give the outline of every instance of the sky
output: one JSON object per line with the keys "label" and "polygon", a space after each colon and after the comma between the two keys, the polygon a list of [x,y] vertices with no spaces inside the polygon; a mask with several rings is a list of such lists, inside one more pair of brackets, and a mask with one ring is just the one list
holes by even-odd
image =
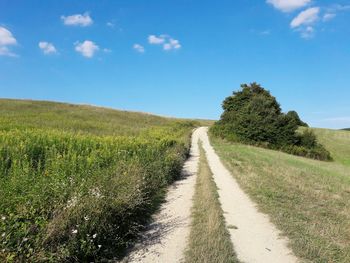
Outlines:
{"label": "sky", "polygon": [[222,0],[218,1],[194,0],[137,0],[52,0],[48,1],[34,0],[0,0],[0,97],[42,100],[48,100],[96,105],[119,109],[148,112],[166,116],[193,118],[218,119],[222,113],[221,102],[243,83],[258,82],[275,96],[281,105],[283,111],[296,110],[302,119],[314,127],[337,128],[350,127],[350,0]]}

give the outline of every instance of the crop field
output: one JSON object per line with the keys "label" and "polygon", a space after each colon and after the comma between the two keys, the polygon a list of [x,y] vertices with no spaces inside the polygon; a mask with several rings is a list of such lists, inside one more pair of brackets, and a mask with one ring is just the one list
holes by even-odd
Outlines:
{"label": "crop field", "polygon": [[217,138],[211,137],[214,148],[242,187],[258,205],[259,209],[270,216],[271,221],[290,239],[293,252],[304,262],[350,262],[350,133],[346,131],[341,131],[322,129],[313,129],[318,139],[332,155],[333,161],[320,161],[299,157],[276,151],[235,143],[229,143]]}
{"label": "crop field", "polygon": [[195,126],[197,122],[165,118],[139,113],[124,112],[89,106],[82,106],[45,102],[6,100],[0,100],[0,262],[32,261],[39,262],[76,261],[90,261],[122,257],[126,249],[137,235],[162,200],[166,186],[178,176],[189,149],[190,132]]}

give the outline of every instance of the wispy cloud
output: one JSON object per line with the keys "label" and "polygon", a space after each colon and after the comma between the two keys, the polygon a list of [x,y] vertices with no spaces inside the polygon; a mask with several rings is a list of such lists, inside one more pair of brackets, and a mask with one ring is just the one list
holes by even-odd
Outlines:
{"label": "wispy cloud", "polygon": [[68,16],[61,16],[61,18],[64,24],[70,26],[80,26],[84,27],[89,26],[93,24],[93,21],[88,12],[83,14],[76,14]]}
{"label": "wispy cloud", "polygon": [[161,45],[163,46],[163,50],[167,51],[172,50],[180,49],[182,47],[179,40],[175,39],[168,35],[164,34],[158,36],[154,35],[149,35],[148,38],[148,42],[151,44],[157,45]]}
{"label": "wispy cloud", "polygon": [[263,36],[266,36],[271,34],[271,30],[263,30],[265,31],[260,31],[259,34]]}
{"label": "wispy cloud", "polygon": [[266,2],[269,4],[273,5],[275,8],[283,12],[291,12],[297,9],[304,7],[310,3],[312,1],[310,0],[267,0]]}
{"label": "wispy cloud", "polygon": [[106,23],[106,27],[107,26],[111,28],[114,28],[115,27],[115,23],[109,21],[109,22]]}
{"label": "wispy cloud", "polygon": [[350,117],[348,116],[338,116],[340,117],[335,117],[327,118],[319,120],[319,123],[323,126],[334,128],[350,128]]}
{"label": "wispy cloud", "polygon": [[326,13],[325,15],[324,13],[322,20],[325,22],[327,22],[331,20],[336,17],[336,14],[334,13]]}
{"label": "wispy cloud", "polygon": [[145,51],[145,49],[142,45],[138,44],[134,44],[133,47],[133,49],[137,50],[136,51],[140,53],[144,53]]}
{"label": "wispy cloud", "polygon": [[311,7],[313,8],[309,8],[301,12],[292,20],[290,24],[291,28],[296,28],[301,26],[310,25],[314,23],[318,20],[320,8],[318,7]]}
{"label": "wispy cloud", "polygon": [[5,28],[0,26],[0,56],[5,56],[16,57],[17,55],[11,51],[9,47],[17,44],[17,41],[9,30]]}
{"label": "wispy cloud", "polygon": [[98,45],[96,45],[93,41],[87,40],[86,39],[83,43],[77,42],[75,44],[75,50],[80,53],[85,57],[90,58],[92,58],[96,52],[100,49]]}
{"label": "wispy cloud", "polygon": [[345,11],[350,10],[350,5],[332,4],[334,5],[332,5],[326,9],[330,12],[343,11]]}
{"label": "wispy cloud", "polygon": [[277,9],[283,12],[291,12],[301,8],[305,8],[295,16],[290,23],[290,28],[300,33],[300,36],[307,39],[312,37],[315,35],[317,24],[322,23],[328,22],[336,17],[338,12],[350,10],[350,5],[335,4],[323,6],[309,6],[313,4],[315,5],[316,1],[308,0],[266,0],[266,3],[272,5]]}
{"label": "wispy cloud", "polygon": [[335,117],[327,118],[323,119],[323,121],[340,122],[346,122],[350,123],[350,117],[348,116],[343,116],[339,117]]}
{"label": "wispy cloud", "polygon": [[302,38],[309,39],[313,37],[315,32],[315,30],[313,26],[319,19],[319,15],[320,9],[319,7],[313,7],[305,10],[301,12],[291,21],[290,26],[293,30],[294,29],[299,32]]}
{"label": "wispy cloud", "polygon": [[51,43],[44,41],[40,41],[38,45],[41,50],[42,50],[44,54],[53,54],[57,53],[57,51],[54,45]]}
{"label": "wispy cloud", "polygon": [[312,26],[308,26],[304,28],[302,28],[299,30],[302,38],[307,39],[312,38],[314,35],[315,30]]}

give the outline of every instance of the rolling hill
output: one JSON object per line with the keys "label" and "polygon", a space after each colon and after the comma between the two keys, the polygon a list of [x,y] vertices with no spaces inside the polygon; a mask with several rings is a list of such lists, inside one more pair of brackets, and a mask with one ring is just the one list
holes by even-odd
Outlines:
{"label": "rolling hill", "polygon": [[192,129],[200,123],[195,121],[161,117],[149,114],[114,110],[99,107],[42,101],[16,100],[0,99],[0,261],[53,262],[90,262],[122,257],[126,249],[138,234],[163,199],[166,187],[178,177],[189,150],[190,136]]}
{"label": "rolling hill", "polygon": [[102,135],[136,135],[146,129],[153,127],[158,127],[170,125],[176,122],[188,121],[179,119],[162,117],[146,113],[125,111],[86,105],[80,105],[56,102],[44,101],[0,99],[0,125],[1,129],[26,129],[30,128],[41,129],[48,129],[70,131],[76,133],[80,133]]}

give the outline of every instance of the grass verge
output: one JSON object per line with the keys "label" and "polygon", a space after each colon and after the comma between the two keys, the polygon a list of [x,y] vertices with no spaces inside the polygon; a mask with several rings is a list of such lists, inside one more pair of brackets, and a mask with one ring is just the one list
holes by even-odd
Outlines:
{"label": "grass verge", "polygon": [[200,160],[195,192],[194,199],[194,205],[192,211],[192,218],[193,216],[189,241],[189,246],[186,252],[186,262],[235,262],[239,262],[236,258],[232,243],[231,243],[229,234],[226,228],[222,210],[218,199],[217,188],[213,180],[211,172],[207,162],[203,148],[200,146]]}
{"label": "grass verge", "polygon": [[294,253],[305,262],[350,262],[350,166],[348,160],[350,160],[350,134],[344,131],[336,131],[315,129],[318,138],[331,152],[335,162],[322,162],[294,156],[279,152],[235,143],[229,143],[211,136],[211,141],[215,149],[226,165],[238,181],[240,185],[252,198],[263,212],[269,214],[272,221],[289,237]]}

